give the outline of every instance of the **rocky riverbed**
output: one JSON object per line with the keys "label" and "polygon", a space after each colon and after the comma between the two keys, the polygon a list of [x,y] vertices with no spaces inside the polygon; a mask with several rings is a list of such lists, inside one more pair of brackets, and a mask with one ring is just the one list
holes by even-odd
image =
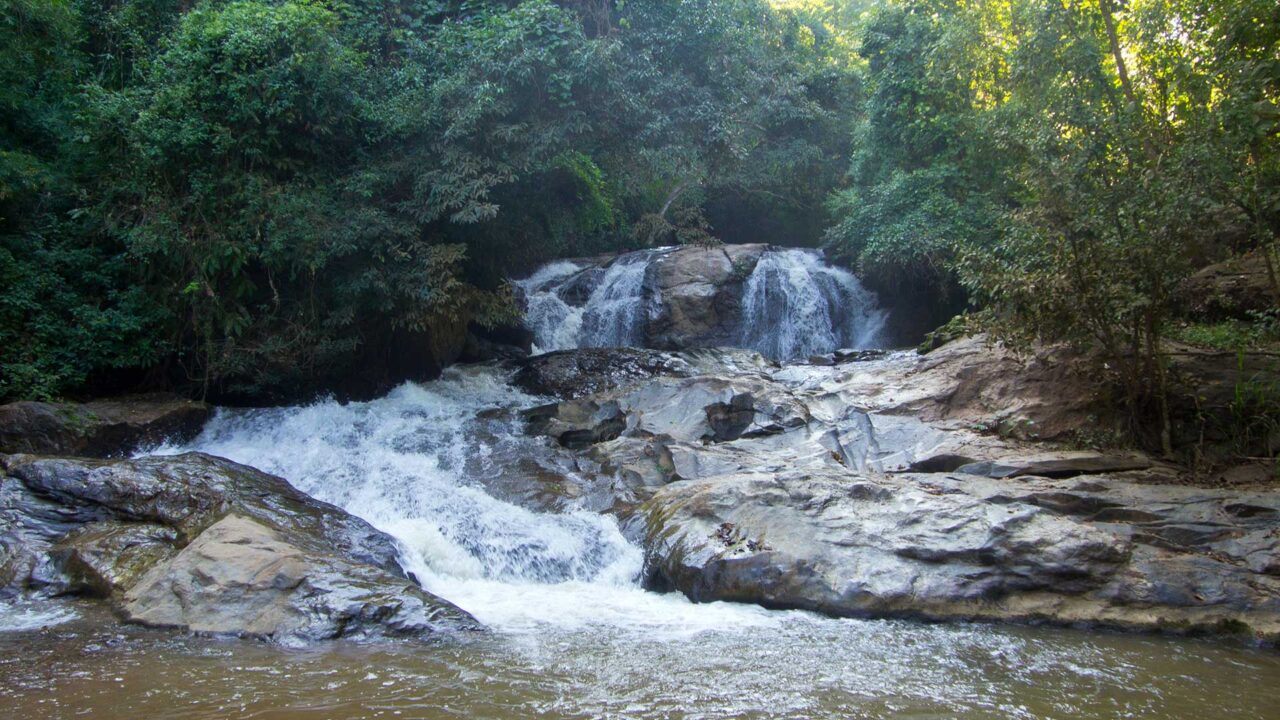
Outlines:
{"label": "rocky riverbed", "polygon": [[[921,357],[912,352],[844,352],[781,365],[748,350],[583,349],[538,356],[483,372],[509,376],[529,399],[485,412],[499,424],[477,424],[465,442],[490,443],[478,481],[492,497],[542,513],[598,512],[617,518],[624,535],[643,550],[643,583],[656,590],[676,590],[696,601],[730,600],[844,616],[1080,623],[1131,629],[1235,634],[1272,641],[1280,637],[1280,494],[1264,483],[1230,488],[1189,485],[1179,469],[1138,453],[1067,450],[1064,442],[1098,426],[1098,406],[1063,355],[1019,357],[971,337]],[[22,454],[3,455],[0,577],[6,595],[87,595],[104,599],[125,622],[295,642],[334,637],[419,636],[481,627],[469,614],[422,588],[403,570],[409,539],[386,534],[340,508],[300,492],[282,478],[205,453],[121,459]],[[8,437],[24,437],[16,423],[38,420],[43,451],[86,452],[84,438],[104,435],[92,418],[126,439],[103,454],[120,454],[164,431],[191,438],[187,406],[155,398],[134,401],[130,435],[120,435],[118,418],[74,408],[27,404],[9,416]],[[416,574],[440,572],[425,561]],[[484,538],[455,537],[465,547]]]}
{"label": "rocky riverbed", "polygon": [[632,357],[652,374],[639,380],[634,369],[621,373],[615,386],[581,394],[559,384],[562,364],[579,362],[573,355],[535,358],[522,376],[531,387],[579,396],[528,411],[531,431],[548,435],[614,490],[609,505],[645,547],[647,583],[679,590],[695,600],[731,600],[846,615],[1087,623],[1135,629],[1240,633],[1270,640],[1280,638],[1280,494],[1267,486],[1230,489],[1187,486],[1178,469],[1137,453],[1074,451],[1038,438],[1068,438],[1097,426],[1094,404],[1065,362],[1050,355],[1021,360],[976,338],[954,343],[929,356],[900,353],[824,358],[814,364],[775,366],[745,353],[716,351],[715,372],[707,372],[707,355],[670,356],[664,364],[641,352]]}
{"label": "rocky riverbed", "polygon": [[[290,705],[332,718],[437,712],[490,717],[670,717],[685,713],[693,696],[707,717],[881,717],[907,712],[951,716],[1183,717],[1221,711],[1237,717],[1268,718],[1280,669],[1275,656],[1280,496],[1265,475],[1201,481],[1142,453],[1072,449],[1107,426],[1098,399],[1060,351],[1020,357],[973,337],[932,352],[841,351],[783,364],[746,350],[582,349],[452,369],[439,382],[403,386],[376,401],[257,409],[197,408],[204,428],[172,423],[188,404],[157,397],[129,401],[128,436],[90,458],[84,439],[120,426],[120,413],[88,412],[78,406],[29,404],[1,418],[38,419],[47,447],[6,446],[0,468],[0,650],[0,700],[22,715],[226,716]],[[1,437],[27,437],[15,420]],[[267,641],[221,643],[206,635]]]}

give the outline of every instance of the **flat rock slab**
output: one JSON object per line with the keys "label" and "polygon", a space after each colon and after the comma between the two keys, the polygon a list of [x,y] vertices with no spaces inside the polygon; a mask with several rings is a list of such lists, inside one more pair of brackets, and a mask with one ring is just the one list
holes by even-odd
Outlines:
{"label": "flat rock slab", "polygon": [[660,489],[642,508],[646,526],[647,565],[653,586],[680,590],[696,601],[733,600],[852,616],[994,619],[1100,624],[1133,629],[1177,631],[1247,631],[1265,640],[1280,640],[1280,540],[1275,531],[1280,503],[1276,496],[1145,486],[1094,477],[1076,481],[986,479],[938,474],[871,476],[834,472],[739,473],[672,484]]}
{"label": "flat rock slab", "polygon": [[[1069,450],[1044,441],[1098,428],[1093,406],[1070,362],[1051,353],[1022,359],[973,337],[924,356],[895,352],[844,364],[735,365],[724,355],[697,362],[689,352],[671,354],[685,363],[679,372],[639,377],[537,409],[527,431],[559,438],[567,427],[576,443],[548,442],[563,467],[572,467],[576,493],[588,507],[616,514],[626,533],[646,547],[648,582],[701,601],[731,600],[845,615],[1040,621],[1166,631],[1247,632],[1280,641],[1280,493],[1225,491],[1179,485],[1176,473],[1143,455]],[[595,362],[612,351],[596,351]]]}

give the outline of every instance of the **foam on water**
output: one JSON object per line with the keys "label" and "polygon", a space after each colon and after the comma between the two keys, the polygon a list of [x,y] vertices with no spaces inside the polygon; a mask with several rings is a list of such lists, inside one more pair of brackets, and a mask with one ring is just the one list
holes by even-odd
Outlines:
{"label": "foam on water", "polygon": [[[623,254],[596,275],[586,278],[578,276],[589,269],[568,261],[557,261],[542,267],[530,277],[515,283],[523,291],[526,305],[525,324],[534,335],[533,348],[535,353],[584,347],[612,347],[641,345],[643,338],[643,325],[651,299],[646,296],[645,281],[650,266],[655,259],[668,252],[669,247]],[[587,287],[589,291],[584,300],[580,294],[571,303],[567,298],[571,288],[580,293]]]}
{"label": "foam on water", "polygon": [[569,628],[595,624],[618,624],[648,632],[661,628],[677,633],[738,623],[753,625],[774,621],[766,611],[742,606],[695,607],[682,598],[647,593],[639,587],[643,553],[622,535],[614,518],[589,511],[537,512],[490,495],[483,483],[486,475],[502,471],[488,460],[498,448],[507,455],[539,453],[543,441],[525,436],[512,410],[541,402],[509,385],[503,372],[491,366],[451,369],[438,382],[404,385],[376,401],[344,404],[326,400],[308,406],[251,410],[220,410],[197,439],[185,446],[159,448],[160,455],[195,449],[224,457],[282,476],[311,496],[340,506],[398,539],[402,564],[432,592],[453,601],[490,626],[518,630],[546,624]]}
{"label": "foam on water", "polygon": [[586,308],[582,306],[574,307],[565,302],[558,291],[561,282],[581,271],[582,267],[570,261],[557,261],[544,266],[528,278],[515,283],[523,291],[526,302],[526,324],[532,331],[535,337],[533,350],[535,354],[577,347]]}
{"label": "foam on water", "polygon": [[637,346],[642,344],[642,323],[646,316],[649,303],[644,293],[644,282],[650,265],[663,251],[646,251],[622,256],[611,264],[587,301],[578,347],[604,347]]}
{"label": "foam on water", "polygon": [[75,610],[63,603],[57,603],[51,600],[31,600],[14,602],[0,602],[0,632],[22,632],[60,625],[75,619],[79,616]]}

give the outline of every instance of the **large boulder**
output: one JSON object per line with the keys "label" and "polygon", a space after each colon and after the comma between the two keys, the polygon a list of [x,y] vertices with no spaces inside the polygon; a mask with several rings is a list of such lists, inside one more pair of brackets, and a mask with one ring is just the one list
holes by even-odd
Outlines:
{"label": "large boulder", "polygon": [[732,600],[851,616],[993,619],[1098,624],[1145,630],[1245,630],[1268,640],[1280,639],[1280,539],[1274,535],[1280,502],[1276,495],[1202,491],[1184,488],[1139,486],[1112,479],[1010,481],[943,475],[868,476],[845,472],[749,472],[668,484],[644,505],[648,573],[653,586],[680,590],[697,601]]}
{"label": "large boulder", "polygon": [[286,642],[356,636],[419,636],[475,625],[462,611],[428,594],[403,577],[333,554],[313,537],[286,533],[237,514],[230,514],[211,526],[169,561],[156,564],[125,592],[120,607],[126,620],[149,626],[181,628],[199,633],[259,637]]}
{"label": "large boulder", "polygon": [[16,455],[0,457],[4,470],[0,482],[0,593],[86,594],[110,599],[125,618],[139,623],[267,639],[289,643],[337,637],[393,635],[421,636],[444,630],[477,628],[478,624],[463,611],[417,587],[399,567],[394,539],[337,507],[309,498],[282,479],[218,457],[189,452],[185,455],[112,461]]}
{"label": "large boulder", "polygon": [[741,323],[741,299],[743,284],[769,246],[762,244],[751,245],[687,246],[665,255],[654,261],[651,271],[652,294],[657,300],[656,312],[651,313],[645,332],[648,346],[676,350],[688,348],[736,345]]}
{"label": "large boulder", "polygon": [[1254,250],[1242,255],[1204,267],[1185,281],[1182,288],[1182,296],[1190,314],[1203,318],[1213,320],[1232,318],[1248,320],[1251,313],[1259,313],[1276,307],[1277,299],[1273,291],[1265,260],[1262,256],[1263,250]]}
{"label": "large boulder", "polygon": [[983,335],[958,339],[909,363],[898,363],[899,370],[888,373],[880,387],[890,393],[884,410],[898,414],[911,413],[923,419],[968,423],[1003,434],[1034,440],[1074,440],[1114,438],[1119,426],[1113,403],[1109,403],[1103,387],[1089,372],[1090,363],[1065,347],[1039,347],[1026,354],[1012,352]]}
{"label": "large boulder", "polygon": [[204,404],[164,393],[96,401],[82,404],[22,401],[0,406],[0,452],[97,457],[124,456],[141,446],[158,445],[166,441],[182,441],[196,436],[211,414],[211,408]]}

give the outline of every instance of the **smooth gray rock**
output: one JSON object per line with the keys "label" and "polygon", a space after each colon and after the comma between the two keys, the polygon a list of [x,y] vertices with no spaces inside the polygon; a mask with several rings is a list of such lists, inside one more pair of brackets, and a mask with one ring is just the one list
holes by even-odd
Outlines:
{"label": "smooth gray rock", "polygon": [[354,564],[311,543],[287,539],[285,534],[249,518],[232,513],[211,526],[171,560],[156,564],[125,593],[120,609],[127,620],[149,626],[179,628],[197,633],[261,638],[286,643],[357,636],[424,636],[457,629],[466,616],[449,604],[427,594],[407,580],[368,565]]}
{"label": "smooth gray rock", "polygon": [[745,473],[670,484],[660,490],[641,508],[646,522],[647,567],[652,585],[680,590],[697,601],[732,600],[858,616],[915,616],[936,619],[1017,619],[1179,631],[1245,628],[1262,639],[1280,639],[1280,578],[1275,575],[1280,548],[1273,521],[1280,504],[1277,497],[1122,483],[1118,493],[1101,484],[1074,489],[1065,481],[974,480],[943,475],[858,476],[852,473]]}
{"label": "smooth gray rock", "polygon": [[543,423],[582,420],[591,428],[598,408],[618,408],[626,422],[620,434],[582,448],[550,446],[570,464],[583,506],[615,514],[646,550],[649,581],[656,587],[680,590],[696,600],[733,600],[846,615],[1040,621],[1173,631],[1248,631],[1262,638],[1280,640],[1280,492],[1245,493],[1181,486],[1177,474],[1141,455],[1067,450],[1034,438],[1039,432],[992,432],[1004,424],[1064,437],[1088,424],[1088,402],[1055,383],[1070,372],[1050,359],[1018,360],[976,339],[925,356],[897,353],[831,366],[689,361],[684,373],[632,379],[543,409]]}
{"label": "smooth gray rock", "polygon": [[[114,461],[17,455],[0,457],[0,594],[77,593],[110,598],[126,617],[145,624],[179,627],[293,643],[337,637],[424,636],[441,631],[477,629],[480,625],[464,611],[417,588],[397,565],[395,541],[358,518],[297,491],[284,480],[227,460],[199,453]],[[244,549],[249,563],[252,548],[276,550],[298,561],[283,567],[304,581],[282,595],[243,581],[248,568],[220,563]],[[227,601],[225,612],[215,613],[214,606]],[[215,525],[223,530],[206,537]]]}

